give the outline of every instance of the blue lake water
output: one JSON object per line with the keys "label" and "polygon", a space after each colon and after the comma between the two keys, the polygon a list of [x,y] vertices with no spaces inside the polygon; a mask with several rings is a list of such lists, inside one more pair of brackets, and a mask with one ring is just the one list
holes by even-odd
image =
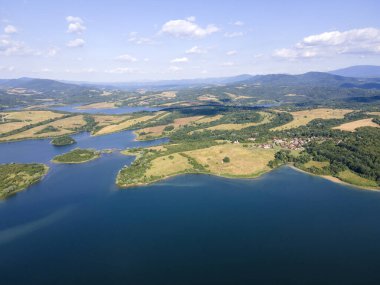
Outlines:
{"label": "blue lake water", "polygon": [[[118,170],[133,159],[115,152],[85,164],[71,165],[52,165],[49,174],[39,183],[0,203],[0,284],[165,284],[376,284],[380,284],[380,193],[362,190],[333,183],[318,177],[304,174],[287,167],[280,168],[258,179],[236,180],[203,175],[183,175],[152,185],[120,191],[114,183]],[[55,155],[74,147],[121,148],[153,144],[158,142],[143,143],[134,141],[131,131],[102,137],[90,137],[86,134],[76,135],[78,145],[55,149],[47,140],[25,141],[0,145],[0,162],[48,161]]]}

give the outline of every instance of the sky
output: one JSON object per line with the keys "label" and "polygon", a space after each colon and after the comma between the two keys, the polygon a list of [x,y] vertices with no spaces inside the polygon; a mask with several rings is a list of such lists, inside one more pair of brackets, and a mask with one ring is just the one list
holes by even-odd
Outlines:
{"label": "sky", "polygon": [[327,71],[354,65],[380,65],[380,0],[283,1],[277,0],[256,1],[242,0],[201,0],[181,1],[159,0],[119,1],[115,0],[99,1],[63,0],[59,1],[39,0],[0,0],[0,78],[10,78],[27,77],[100,82],[117,82],[232,76],[242,74],[289,73],[296,74],[312,71]]}

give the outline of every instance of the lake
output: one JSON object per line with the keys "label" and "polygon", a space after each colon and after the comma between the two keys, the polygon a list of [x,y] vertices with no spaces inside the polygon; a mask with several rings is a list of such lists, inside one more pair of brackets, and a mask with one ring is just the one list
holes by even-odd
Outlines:
{"label": "lake", "polygon": [[[173,284],[380,284],[380,193],[341,185],[285,167],[276,170],[257,179],[229,179],[203,175],[183,175],[152,185],[120,191],[114,184],[118,170],[134,159],[115,152],[85,164],[71,165],[52,165],[49,173],[41,182],[0,203],[0,283],[5,285],[22,284]],[[57,149],[50,144],[48,139],[0,144],[0,162],[48,162],[56,154],[65,152],[74,147],[121,148],[152,145],[166,141],[136,142],[131,131],[93,138],[87,134],[76,135],[77,145]]]}

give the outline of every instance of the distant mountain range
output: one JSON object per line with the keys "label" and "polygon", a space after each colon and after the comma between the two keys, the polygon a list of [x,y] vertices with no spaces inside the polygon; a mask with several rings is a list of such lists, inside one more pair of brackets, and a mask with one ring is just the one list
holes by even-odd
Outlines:
{"label": "distant mountain range", "polygon": [[136,82],[98,83],[84,82],[62,81],[46,79],[29,78],[25,77],[17,79],[0,79],[0,89],[17,88],[23,88],[43,93],[47,92],[54,93],[67,92],[71,93],[76,92],[81,92],[91,89],[121,89],[133,91],[138,89],[155,90],[166,90],[207,86],[234,85],[241,84],[270,86],[310,86],[342,88],[380,89],[380,66],[354,66],[329,72],[310,72],[298,75],[282,74],[254,75],[245,74],[231,77],[196,79],[170,80],[143,82]]}
{"label": "distant mountain range", "polygon": [[55,92],[63,90],[78,89],[86,89],[78,84],[70,84],[54,80],[46,79],[39,79],[23,77],[23,78],[14,79],[6,80],[0,80],[0,88],[23,88],[37,91],[42,92]]}
{"label": "distant mountain range", "polygon": [[380,78],[380,66],[366,65],[356,65],[358,66],[353,66],[336,70],[332,71],[328,72],[332,74],[348,77],[367,78]]}

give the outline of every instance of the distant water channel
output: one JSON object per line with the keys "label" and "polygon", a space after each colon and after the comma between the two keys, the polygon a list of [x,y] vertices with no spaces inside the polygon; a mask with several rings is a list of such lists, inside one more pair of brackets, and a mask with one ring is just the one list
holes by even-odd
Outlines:
{"label": "distant water channel", "polygon": [[[8,285],[19,284],[145,284],[335,284],[380,284],[380,193],[361,190],[337,184],[284,167],[257,179],[250,180],[228,179],[202,175],[183,175],[153,185],[121,191],[115,185],[115,178],[120,168],[134,159],[115,152],[88,163],[75,165],[51,165],[51,170],[42,182],[0,203],[0,284]],[[0,162],[49,162],[53,156],[75,147],[120,148],[153,145],[164,141],[136,142],[131,131],[91,138],[88,134],[75,135],[78,144],[58,149],[49,144],[49,140],[34,140],[0,144]]]}

